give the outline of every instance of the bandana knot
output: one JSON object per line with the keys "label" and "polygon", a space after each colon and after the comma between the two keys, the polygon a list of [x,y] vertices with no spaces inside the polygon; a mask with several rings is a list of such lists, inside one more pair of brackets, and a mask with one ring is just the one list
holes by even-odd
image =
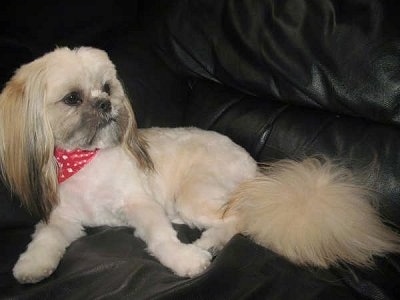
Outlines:
{"label": "bandana knot", "polygon": [[58,166],[58,182],[61,183],[69,178],[78,172],[94,158],[98,151],[98,149],[92,150],[84,150],[80,149],[72,150],[67,150],[59,148],[55,148],[54,153]]}

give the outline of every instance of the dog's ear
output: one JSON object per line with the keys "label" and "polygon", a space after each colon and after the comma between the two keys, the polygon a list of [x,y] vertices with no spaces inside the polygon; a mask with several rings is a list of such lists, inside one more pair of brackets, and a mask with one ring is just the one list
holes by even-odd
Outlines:
{"label": "dog's ear", "polygon": [[54,139],[45,111],[46,86],[45,75],[46,69],[44,61],[40,59],[21,67],[6,85],[0,96],[0,166],[3,179],[13,193],[19,197],[22,203],[30,212],[39,215],[42,219],[47,220],[53,207],[58,203],[57,176],[57,167],[54,158]]}
{"label": "dog's ear", "polygon": [[147,150],[148,146],[147,142],[138,130],[136,120],[129,99],[125,97],[124,105],[126,111],[128,115],[128,119],[126,122],[126,129],[124,129],[125,133],[123,137],[122,145],[135,157],[138,163],[139,167],[146,171],[150,171],[154,170],[154,166],[151,158]]}

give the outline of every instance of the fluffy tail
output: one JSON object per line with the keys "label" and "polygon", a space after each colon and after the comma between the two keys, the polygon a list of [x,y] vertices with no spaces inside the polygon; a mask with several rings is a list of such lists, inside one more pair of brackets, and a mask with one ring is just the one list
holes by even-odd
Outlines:
{"label": "fluffy tail", "polygon": [[298,264],[326,267],[343,262],[365,267],[373,265],[373,255],[381,256],[389,252],[400,252],[400,236],[383,224],[377,212],[371,203],[371,195],[362,188],[354,183],[351,173],[328,162],[321,162],[317,159],[312,158],[299,162],[284,160],[260,170],[260,175],[253,180],[243,183],[234,194],[227,208],[227,214],[237,214],[239,218],[239,228],[241,232],[253,238],[257,243],[270,249]]}

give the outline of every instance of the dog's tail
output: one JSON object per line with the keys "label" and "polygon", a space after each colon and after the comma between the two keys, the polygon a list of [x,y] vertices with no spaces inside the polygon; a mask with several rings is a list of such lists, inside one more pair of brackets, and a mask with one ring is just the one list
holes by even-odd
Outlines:
{"label": "dog's tail", "polygon": [[300,162],[284,160],[267,167],[261,167],[259,176],[252,180],[243,183],[234,193],[226,209],[227,214],[237,214],[239,221],[239,231],[250,236],[255,242],[276,252],[297,264],[327,267],[341,263],[347,263],[359,266],[373,266],[373,255],[381,256],[389,252],[400,252],[400,236],[387,226],[383,224],[377,211],[373,206],[369,192],[355,184],[351,172],[336,166],[328,161],[323,162],[313,157]]}

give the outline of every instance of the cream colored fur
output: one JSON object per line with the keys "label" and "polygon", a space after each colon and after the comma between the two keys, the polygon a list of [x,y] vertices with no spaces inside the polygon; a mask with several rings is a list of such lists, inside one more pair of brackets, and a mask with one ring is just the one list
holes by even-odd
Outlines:
{"label": "cream colored fur", "polygon": [[235,212],[239,217],[239,225],[240,231],[250,236],[258,243],[288,258],[295,263],[323,267],[327,267],[345,262],[365,267],[373,266],[373,256],[399,251],[399,236],[383,224],[376,210],[372,204],[373,194],[356,184],[356,180],[349,171],[334,165],[328,161],[323,162],[314,158],[309,158],[299,162],[288,160],[282,160],[262,170],[264,174],[260,174],[254,179],[241,185],[235,194],[230,204],[229,213]]}
{"label": "cream colored fur", "polygon": [[[361,186],[356,185],[351,173],[328,162],[310,159],[298,162],[284,160],[267,167],[259,167],[246,151],[221,134],[193,128],[165,128],[137,129],[132,109],[106,53],[97,49],[83,47],[76,49],[60,48],[19,69],[0,95],[0,164],[4,180],[27,208],[40,214],[44,220],[37,225],[31,242],[14,267],[13,272],[16,279],[22,283],[35,283],[52,274],[70,243],[84,235],[83,226],[120,225],[135,227],[135,235],[146,241],[149,252],[179,276],[194,276],[204,271],[212,261],[210,250],[221,249],[235,233],[244,233],[257,242],[298,264],[326,267],[339,263],[347,263],[365,266],[371,265],[373,256],[399,251],[399,236],[384,225],[370,202],[371,195]],[[56,163],[53,156],[53,147],[92,149],[99,149],[98,154],[87,166],[63,183],[56,185]],[[192,244],[180,243],[171,222],[185,223],[204,230],[202,236]]]}

